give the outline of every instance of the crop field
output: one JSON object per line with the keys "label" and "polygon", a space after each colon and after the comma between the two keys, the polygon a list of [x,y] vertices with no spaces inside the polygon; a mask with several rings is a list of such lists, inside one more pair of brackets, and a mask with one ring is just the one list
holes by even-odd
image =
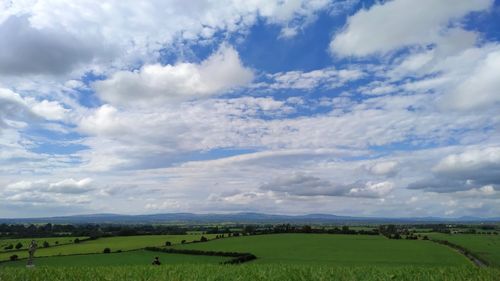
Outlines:
{"label": "crop field", "polygon": [[29,270],[22,268],[1,268],[0,273],[0,281],[13,281],[26,280],[35,281],[58,280],[71,281],[82,280],[105,281],[130,281],[134,280],[151,281],[181,280],[186,281],[222,281],[226,280],[253,281],[259,280],[272,281],[324,280],[369,281],[401,280],[424,281],[499,281],[500,270],[468,267],[444,267],[437,269],[426,267],[417,267],[413,266],[403,267],[357,267],[309,265],[290,265],[276,264],[272,265],[254,264],[247,264],[238,266],[220,265],[169,265],[156,267],[150,266],[121,266],[77,267],[40,267]]}
{"label": "crop field", "polygon": [[12,245],[14,246],[18,243],[22,243],[22,248],[19,248],[22,250],[27,248],[32,240],[36,241],[39,247],[42,247],[44,241],[46,241],[51,245],[49,246],[68,244],[72,244],[76,238],[80,239],[80,240],[85,238],[87,237],[51,237],[47,238],[36,238],[30,239],[32,238],[12,239],[0,239],[0,252],[11,251],[13,250],[8,250],[4,248],[8,246],[8,245]]}
{"label": "crop field", "polygon": [[467,249],[471,252],[488,261],[491,266],[500,267],[500,235],[494,235],[460,234],[449,234],[435,233],[431,233],[427,235],[432,239],[446,240],[450,242],[461,246]]}
{"label": "crop field", "polygon": [[[36,259],[36,266],[62,266],[66,267],[71,266],[113,266],[150,265],[154,258],[158,256],[163,265],[181,264],[217,264],[225,261],[229,258],[210,256],[202,256],[178,254],[170,254],[158,252],[154,252],[143,250],[138,250],[126,252],[103,254],[90,254],[66,256],[40,257]],[[0,267],[24,267],[26,264],[26,260],[18,260],[20,261],[0,263]]]}
{"label": "crop field", "polygon": [[[103,238],[87,241],[54,247],[44,248],[39,248],[36,253],[36,256],[40,257],[62,255],[84,254],[95,253],[102,253],[105,248],[110,248],[111,252],[132,250],[144,248],[148,246],[163,246],[167,240],[173,244],[180,244],[182,240],[186,240],[188,242],[200,239],[202,235],[146,235],[144,236],[127,236]],[[8,260],[10,256],[15,254],[19,256],[19,258],[24,258],[28,256],[27,250],[22,251],[8,252],[0,253],[0,261],[4,260]],[[206,234],[205,237],[209,239],[213,238],[215,235]]]}
{"label": "crop field", "polygon": [[174,248],[181,249],[192,249],[212,251],[250,252],[259,258],[251,263],[264,264],[307,264],[352,265],[372,265],[393,266],[410,265],[433,266],[472,266],[468,259],[447,247],[429,241],[403,240],[389,240],[382,236],[354,235],[304,234],[275,234],[271,235],[262,235],[226,238],[202,243],[179,245]]}

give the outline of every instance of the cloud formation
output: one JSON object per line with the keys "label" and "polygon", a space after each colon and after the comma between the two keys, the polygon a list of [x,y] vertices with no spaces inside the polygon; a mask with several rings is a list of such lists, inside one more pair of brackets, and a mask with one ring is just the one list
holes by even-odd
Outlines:
{"label": "cloud formation", "polygon": [[288,177],[277,178],[272,181],[261,186],[260,189],[266,191],[270,191],[298,196],[343,196],[356,197],[379,198],[384,196],[391,192],[394,187],[392,183],[388,182],[372,183],[373,182],[346,184],[335,184],[329,181],[323,180],[317,177],[301,174],[295,174]]}
{"label": "cloud formation", "polygon": [[148,106],[169,101],[188,100],[194,98],[207,97],[218,94],[249,83],[254,78],[251,70],[243,66],[236,50],[229,45],[221,45],[219,49],[199,64],[193,63],[178,63],[174,65],[145,65],[138,72],[121,71],[114,74],[109,79],[95,83],[95,87],[99,96],[105,101],[117,105],[144,105]]}
{"label": "cloud formation", "polygon": [[343,30],[336,34],[330,44],[330,48],[333,53],[343,56],[364,56],[378,53],[383,54],[395,49],[415,45],[424,47],[429,44],[434,44],[440,41],[442,37],[446,37],[449,30],[458,25],[457,20],[474,11],[480,11],[491,7],[493,0],[470,1],[464,0],[457,1],[453,0],[439,1],[425,0],[421,1],[403,0],[389,1],[371,6],[368,10],[362,9],[348,19],[347,23]]}

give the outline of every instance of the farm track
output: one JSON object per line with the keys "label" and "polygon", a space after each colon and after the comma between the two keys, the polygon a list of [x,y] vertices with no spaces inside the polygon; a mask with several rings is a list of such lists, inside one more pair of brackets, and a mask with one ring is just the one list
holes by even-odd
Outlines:
{"label": "farm track", "polygon": [[442,240],[430,239],[430,241],[443,245],[444,245],[450,248],[463,255],[467,258],[474,264],[479,267],[488,267],[488,264],[473,254],[469,251],[458,245],[445,240]]}

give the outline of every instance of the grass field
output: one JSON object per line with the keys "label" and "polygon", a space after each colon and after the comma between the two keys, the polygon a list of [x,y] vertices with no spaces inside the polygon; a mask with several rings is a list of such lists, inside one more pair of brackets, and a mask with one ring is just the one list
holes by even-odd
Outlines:
{"label": "grass field", "polygon": [[487,235],[465,234],[453,234],[433,233],[429,233],[428,236],[435,239],[446,240],[450,242],[461,246],[467,249],[471,252],[475,254],[489,262],[490,266],[500,267],[500,235]]}
{"label": "grass field", "polygon": [[68,244],[72,244],[73,243],[75,238],[83,239],[87,237],[49,237],[47,238],[38,238],[8,239],[0,239],[0,252],[10,251],[12,250],[5,250],[4,248],[9,245],[11,244],[15,246],[19,241],[23,246],[20,250],[27,249],[27,248],[31,242],[31,240],[36,240],[39,247],[43,247],[43,242],[46,241],[52,246],[56,245],[56,240],[58,243],[58,245]]}
{"label": "grass field", "polygon": [[[217,264],[227,260],[230,258],[210,256],[202,256],[178,254],[170,254],[158,252],[154,252],[143,250],[138,250],[119,253],[101,254],[93,254],[66,256],[57,256],[36,258],[36,266],[61,266],[65,267],[72,266],[114,266],[137,265],[150,265],[156,255],[164,265],[179,264]],[[26,264],[26,260],[20,260],[15,262],[10,262],[0,263],[0,267],[24,267]]]}
{"label": "grass field", "polygon": [[[201,239],[201,235],[150,235],[148,236],[127,236],[103,238],[83,242],[76,244],[70,244],[61,246],[45,248],[39,248],[36,253],[37,257],[78,254],[99,253],[103,252],[104,248],[109,247],[112,252],[120,250],[124,251],[144,248],[148,246],[163,246],[167,240],[174,244],[180,244],[182,240],[186,240],[188,242]],[[19,256],[19,258],[24,258],[28,256],[27,250],[21,251],[4,253],[0,253],[0,261],[4,260],[8,260],[11,255],[15,254]],[[210,239],[216,236],[207,234],[204,236]]]}
{"label": "grass field", "polygon": [[238,266],[222,265],[170,265],[157,267],[151,266],[66,267],[39,267],[34,269],[18,268],[1,268],[0,273],[0,281],[17,281],[21,280],[40,281],[55,280],[74,281],[78,280],[107,281],[158,281],[177,280],[189,281],[193,280],[202,281],[223,281],[227,280],[252,281],[258,280],[273,281],[323,280],[362,281],[406,280],[419,281],[499,281],[500,269],[480,269],[472,267],[442,267],[438,268],[420,267],[386,267],[382,266],[372,267],[362,267],[294,265],[278,265],[247,264]]}
{"label": "grass field", "polygon": [[412,265],[433,266],[473,266],[470,262],[463,256],[445,246],[428,241],[404,240],[390,240],[380,236],[352,235],[303,234],[276,234],[272,235],[262,235],[226,238],[203,243],[180,245],[175,247],[181,249],[193,249],[219,251],[249,252],[256,255],[258,259],[251,263],[264,264],[272,263],[293,264],[316,264],[388,266]]}

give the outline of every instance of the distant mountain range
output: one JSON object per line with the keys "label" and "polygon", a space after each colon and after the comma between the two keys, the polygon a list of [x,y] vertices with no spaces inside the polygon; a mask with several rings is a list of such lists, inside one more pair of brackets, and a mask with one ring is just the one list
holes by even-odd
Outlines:
{"label": "distant mountain range", "polygon": [[171,224],[180,223],[199,224],[212,223],[281,223],[304,224],[353,223],[359,224],[364,223],[368,224],[383,223],[447,223],[470,222],[500,222],[500,218],[461,217],[457,218],[423,217],[397,218],[340,216],[325,214],[291,215],[279,215],[245,212],[247,213],[214,214],[173,213],[142,215],[97,214],[66,216],[35,218],[0,218],[0,223],[75,223],[73,224],[90,223],[136,224],[167,223]]}

